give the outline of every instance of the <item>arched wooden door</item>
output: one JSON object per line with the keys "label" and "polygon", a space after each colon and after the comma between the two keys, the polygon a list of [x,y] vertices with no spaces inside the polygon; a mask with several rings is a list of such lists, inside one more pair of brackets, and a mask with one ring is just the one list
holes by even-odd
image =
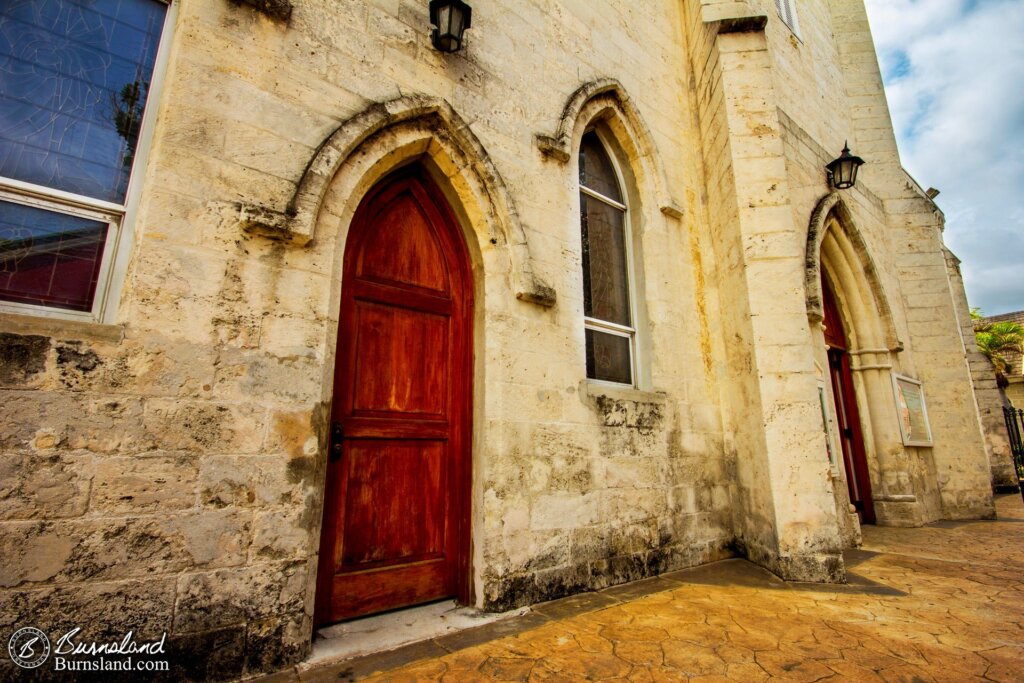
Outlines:
{"label": "arched wooden door", "polygon": [[354,217],[344,256],[342,293],[315,621],[320,624],[452,596],[468,601],[472,334],[472,286],[470,265],[463,237],[443,196],[422,170],[414,168],[384,180],[365,197]]}
{"label": "arched wooden door", "polygon": [[873,503],[869,473],[848,350],[848,344],[833,293],[824,278],[822,284],[825,341],[829,348],[828,355],[834,402],[850,500],[856,509],[861,523],[874,524],[876,520]]}

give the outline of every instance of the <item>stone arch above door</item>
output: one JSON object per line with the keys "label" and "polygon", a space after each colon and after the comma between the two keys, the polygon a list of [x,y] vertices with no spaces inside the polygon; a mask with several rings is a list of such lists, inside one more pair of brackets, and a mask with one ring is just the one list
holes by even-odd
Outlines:
{"label": "stone arch above door", "polygon": [[[282,210],[250,205],[240,206],[241,225],[245,231],[302,246],[313,240],[318,215],[329,186],[358,158],[363,163],[367,158],[382,162],[385,173],[415,156],[428,156],[447,177],[465,209],[473,214],[472,229],[491,232],[479,238],[506,247],[517,299],[548,307],[555,304],[556,292],[535,274],[526,235],[513,201],[500,175],[475,134],[447,101],[441,98],[413,95],[373,105],[342,123],[319,147],[307,166],[288,205]],[[375,179],[349,179],[348,185],[365,185]]]}
{"label": "stone arch above door", "polygon": [[823,321],[824,312],[821,280],[824,260],[823,245],[827,239],[834,239],[837,253],[843,254],[843,269],[837,263],[829,275],[837,280],[834,284],[846,296],[860,302],[860,307],[867,315],[854,316],[852,333],[856,336],[861,347],[890,351],[902,351],[902,344],[898,339],[890,308],[873,260],[847,206],[838,192],[832,192],[820,200],[812,213],[808,229],[805,268],[806,307],[809,320],[814,324]]}

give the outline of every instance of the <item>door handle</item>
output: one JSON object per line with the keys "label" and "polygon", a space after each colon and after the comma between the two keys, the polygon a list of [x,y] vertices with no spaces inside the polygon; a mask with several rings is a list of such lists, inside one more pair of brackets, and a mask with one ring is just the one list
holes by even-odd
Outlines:
{"label": "door handle", "polygon": [[329,458],[332,462],[340,459],[343,450],[344,428],[342,422],[331,422],[330,437]]}

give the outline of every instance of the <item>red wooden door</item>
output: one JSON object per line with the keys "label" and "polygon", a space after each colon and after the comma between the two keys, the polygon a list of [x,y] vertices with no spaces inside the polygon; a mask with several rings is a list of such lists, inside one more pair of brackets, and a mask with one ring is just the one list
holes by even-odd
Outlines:
{"label": "red wooden door", "polygon": [[837,423],[850,499],[857,511],[861,523],[874,524],[876,520],[873,504],[870,479],[851,368],[847,342],[833,294],[827,284],[823,282],[825,340],[829,347],[828,355]]}
{"label": "red wooden door", "polygon": [[354,217],[344,256],[341,306],[317,598],[316,621],[324,623],[452,596],[468,601],[472,303],[471,271],[462,235],[441,194],[425,174],[415,169],[386,180],[366,196]]}

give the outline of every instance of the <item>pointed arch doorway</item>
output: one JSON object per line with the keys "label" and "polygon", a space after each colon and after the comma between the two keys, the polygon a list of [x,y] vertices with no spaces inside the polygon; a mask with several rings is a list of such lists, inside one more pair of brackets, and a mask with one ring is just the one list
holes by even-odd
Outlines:
{"label": "pointed arch doorway", "polygon": [[849,346],[833,291],[827,280],[822,277],[822,300],[824,312],[823,322],[834,405],[843,461],[851,504],[856,510],[861,524],[876,524],[867,458],[850,361]]}
{"label": "pointed arch doorway", "polygon": [[463,235],[443,195],[421,166],[415,165],[384,179],[367,194],[354,215],[344,254],[341,303],[315,613],[317,625],[449,597],[469,601],[472,356],[472,271]]}

